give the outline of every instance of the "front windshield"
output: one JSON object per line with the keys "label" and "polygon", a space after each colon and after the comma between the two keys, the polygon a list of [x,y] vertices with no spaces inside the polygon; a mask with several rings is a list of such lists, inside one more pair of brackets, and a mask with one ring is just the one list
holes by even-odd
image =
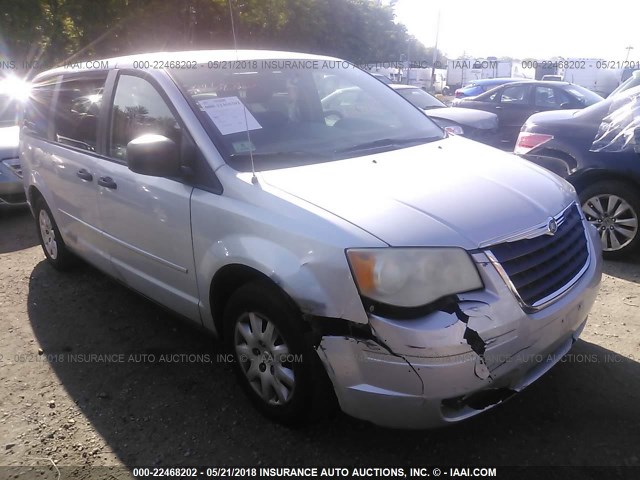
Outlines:
{"label": "front windshield", "polygon": [[640,85],[640,71],[636,72],[634,74],[625,81],[618,86],[609,96],[612,97],[619,93],[634,87]]}
{"label": "front windshield", "polygon": [[18,105],[16,101],[11,97],[7,95],[0,95],[0,127],[8,127],[18,125]]}
{"label": "front windshield", "polygon": [[397,89],[398,93],[418,108],[425,109],[440,108],[447,106],[434,97],[423,90],[418,88],[404,88],[402,89]]}
{"label": "front windshield", "polygon": [[229,164],[239,171],[251,171],[250,152],[258,171],[346,158],[406,147],[443,138],[444,132],[429,119],[375,78],[350,65],[340,64],[340,68],[331,68],[322,64],[339,62],[280,60],[237,62],[244,67],[251,65],[251,69],[209,69],[204,65],[197,69],[183,69],[170,71],[172,75],[202,113],[203,120],[220,141]]}

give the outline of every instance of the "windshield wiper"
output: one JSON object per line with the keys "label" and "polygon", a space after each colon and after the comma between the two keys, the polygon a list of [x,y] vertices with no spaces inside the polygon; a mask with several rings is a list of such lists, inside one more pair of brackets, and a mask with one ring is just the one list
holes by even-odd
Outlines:
{"label": "windshield wiper", "polygon": [[234,153],[229,155],[229,159],[247,159],[252,156],[255,159],[282,158],[297,158],[301,157],[306,158],[327,158],[326,154],[316,152],[300,151],[276,151],[274,152],[254,152],[250,156],[250,152],[244,152]]}
{"label": "windshield wiper", "polygon": [[389,138],[372,141],[359,144],[346,148],[334,151],[334,154],[340,154],[353,152],[363,150],[392,147],[398,147],[416,144],[426,143],[442,139],[444,137],[438,136],[431,136],[427,137],[403,138]]}

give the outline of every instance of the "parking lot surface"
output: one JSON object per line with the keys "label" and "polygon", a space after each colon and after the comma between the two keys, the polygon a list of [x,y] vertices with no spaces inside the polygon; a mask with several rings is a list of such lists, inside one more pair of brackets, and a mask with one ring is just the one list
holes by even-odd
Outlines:
{"label": "parking lot surface", "polygon": [[521,394],[490,412],[458,425],[431,431],[399,431],[382,429],[338,414],[329,421],[294,430],[272,423],[255,411],[238,387],[224,351],[215,341],[85,264],[68,273],[57,273],[45,262],[29,211],[0,213],[0,421],[0,465],[38,465],[53,461],[60,465],[396,465],[640,465],[640,259],[606,263],[601,292],[582,338],[561,363]]}

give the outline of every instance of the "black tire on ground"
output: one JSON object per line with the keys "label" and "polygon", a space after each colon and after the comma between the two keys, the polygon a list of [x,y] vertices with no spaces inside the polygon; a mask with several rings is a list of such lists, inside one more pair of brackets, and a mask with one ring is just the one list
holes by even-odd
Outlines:
{"label": "black tire on ground", "polygon": [[50,209],[43,198],[39,197],[34,204],[34,213],[36,229],[44,254],[51,265],[56,269],[60,271],[65,271],[70,269],[77,263],[77,259],[68,249],[63,240],[57,225]]}
{"label": "black tire on ground", "polygon": [[[603,256],[608,259],[616,259],[625,257],[637,250],[640,244],[640,196],[634,187],[622,181],[607,180],[592,184],[582,189],[579,193],[580,202],[588,220],[598,228],[601,239],[604,233],[603,248]],[[592,213],[599,210],[598,205],[593,203],[593,199],[599,199],[606,215],[601,218],[602,222],[598,222],[598,218]],[[630,208],[626,210],[618,209],[621,204],[615,197],[625,202]],[[620,210],[614,223],[614,230],[611,229],[612,214]],[[623,234],[619,233],[621,228],[628,233]],[[608,232],[600,229],[609,228]]]}
{"label": "black tire on ground", "polygon": [[317,354],[305,336],[301,315],[291,300],[274,285],[265,280],[246,284],[233,293],[226,307],[224,317],[224,339],[235,358],[234,367],[240,384],[256,408],[268,417],[286,425],[300,425],[326,416],[336,409],[337,404],[331,383]]}

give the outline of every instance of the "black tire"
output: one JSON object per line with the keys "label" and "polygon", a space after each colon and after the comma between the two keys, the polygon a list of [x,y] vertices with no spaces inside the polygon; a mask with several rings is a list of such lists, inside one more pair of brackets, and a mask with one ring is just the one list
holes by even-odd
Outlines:
{"label": "black tire", "polygon": [[[39,197],[34,204],[34,214],[37,233],[44,253],[49,263],[56,269],[60,271],[66,271],[73,267],[76,263],[76,258],[68,249],[63,240],[57,225],[50,209],[43,198]],[[55,244],[53,247],[51,241]]]}
{"label": "black tire", "polygon": [[[234,292],[225,308],[224,321],[224,339],[235,359],[234,366],[240,384],[256,408],[266,416],[285,425],[299,425],[325,416],[334,411],[337,404],[331,384],[315,351],[306,339],[300,313],[292,302],[275,286],[266,281],[257,281],[243,286]],[[236,326],[240,323],[246,333],[251,322],[249,313],[254,314],[253,320],[259,322],[263,335],[268,328],[269,321],[273,326],[274,338],[279,337],[283,343],[273,342],[278,350],[283,352],[280,345],[285,344],[289,355],[279,355],[265,343],[252,347]],[[284,402],[277,393],[276,388],[283,392],[281,387],[290,388],[281,378],[291,378],[280,373],[286,371],[291,371],[294,382]],[[266,392],[275,398],[268,401],[257,389],[263,389],[263,382],[267,383]],[[250,382],[248,370],[254,373],[254,381]],[[244,353],[253,349],[254,353]],[[254,349],[261,349],[258,354]]]}
{"label": "black tire", "polygon": [[[595,183],[586,187],[579,192],[580,201],[587,220],[597,227],[602,240],[603,256],[608,259],[617,259],[625,257],[636,251],[640,244],[640,197],[633,186],[619,181],[608,180]],[[619,208],[623,205],[619,201],[626,202],[628,208],[623,211]],[[602,211],[606,210],[603,215],[597,216],[593,214],[600,211],[602,206]],[[600,199],[600,208],[593,200]],[[613,196],[618,197],[620,201],[608,198]],[[611,215],[619,210],[621,212],[617,215]],[[635,230],[631,225],[635,224]],[[610,201],[615,203],[609,205]]]}

